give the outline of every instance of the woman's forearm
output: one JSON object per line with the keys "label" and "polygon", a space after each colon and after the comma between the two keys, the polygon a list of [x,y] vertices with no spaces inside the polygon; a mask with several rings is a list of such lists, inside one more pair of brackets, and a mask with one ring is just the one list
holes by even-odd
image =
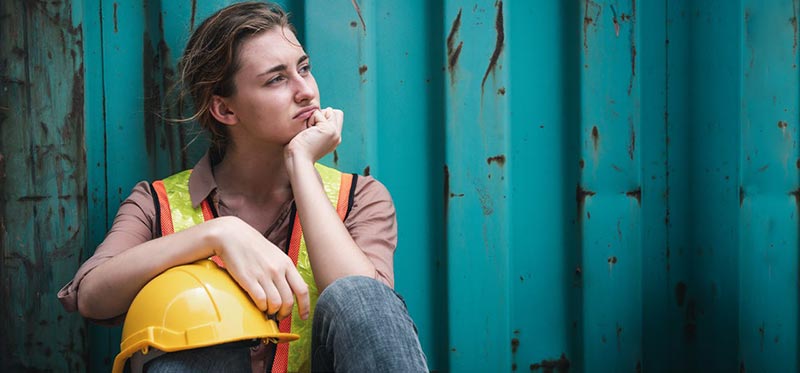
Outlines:
{"label": "woman's forearm", "polygon": [[77,296],[79,312],[85,317],[99,320],[112,318],[125,313],[136,295],[148,281],[169,268],[213,256],[216,239],[220,226],[212,220],[177,233],[145,242],[129,249],[105,262],[89,272],[81,281]]}
{"label": "woman's forearm", "polygon": [[354,241],[325,194],[320,178],[311,160],[293,157],[288,161],[292,164],[288,169],[296,204],[316,281],[320,292],[331,283],[337,279],[345,276],[356,275],[375,277],[375,267]]}

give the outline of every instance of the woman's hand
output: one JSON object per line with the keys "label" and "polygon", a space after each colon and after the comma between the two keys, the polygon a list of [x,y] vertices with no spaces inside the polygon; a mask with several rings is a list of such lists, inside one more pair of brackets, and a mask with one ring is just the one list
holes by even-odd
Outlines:
{"label": "woman's hand", "polygon": [[277,314],[278,321],[289,316],[294,302],[293,294],[297,295],[298,310],[302,319],[308,319],[310,305],[308,287],[293,264],[290,258],[253,228],[239,218],[229,216],[211,220],[218,225],[218,233],[216,234],[215,253],[223,260],[228,271],[235,280],[253,299],[258,308],[270,315]]}
{"label": "woman's hand", "polygon": [[291,167],[289,160],[293,158],[311,161],[313,163],[334,150],[341,142],[341,135],[343,120],[343,112],[329,107],[322,110],[316,111],[308,120],[308,128],[297,134],[285,147],[285,157],[287,160],[287,166]]}

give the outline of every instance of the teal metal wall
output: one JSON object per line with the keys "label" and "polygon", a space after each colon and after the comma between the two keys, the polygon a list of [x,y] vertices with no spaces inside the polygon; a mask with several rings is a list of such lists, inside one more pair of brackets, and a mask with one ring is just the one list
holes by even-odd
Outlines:
{"label": "teal metal wall", "polygon": [[[401,232],[395,261],[397,286],[407,301],[432,369],[442,371],[798,371],[800,227],[800,84],[798,44],[800,0],[570,1],[347,1],[295,0],[280,2],[291,12],[312,60],[324,103],[345,110],[344,143],[323,161],[348,171],[372,174],[385,183],[395,198]],[[0,186],[1,370],[107,371],[118,349],[119,330],[87,325],[79,316],[63,312],[54,295],[103,238],[119,204],[138,180],[158,178],[192,165],[205,146],[195,127],[167,125],[155,115],[175,77],[175,62],[192,27],[228,1],[15,1],[0,4]],[[182,108],[172,107],[165,115],[181,115]]]}

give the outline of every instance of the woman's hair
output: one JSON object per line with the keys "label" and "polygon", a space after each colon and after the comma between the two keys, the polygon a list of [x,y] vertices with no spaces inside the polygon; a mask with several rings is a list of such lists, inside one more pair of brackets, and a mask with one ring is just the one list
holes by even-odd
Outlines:
{"label": "woman's hair", "polygon": [[251,36],[279,27],[286,27],[294,33],[294,27],[289,23],[287,14],[276,4],[260,2],[245,2],[228,6],[218,11],[202,22],[192,34],[178,65],[180,73],[181,96],[189,95],[194,105],[193,114],[182,121],[197,120],[202,128],[210,132],[212,149],[223,155],[228,142],[227,129],[211,115],[209,109],[214,95],[229,97],[236,92],[233,77],[240,67],[239,48],[244,40]]}

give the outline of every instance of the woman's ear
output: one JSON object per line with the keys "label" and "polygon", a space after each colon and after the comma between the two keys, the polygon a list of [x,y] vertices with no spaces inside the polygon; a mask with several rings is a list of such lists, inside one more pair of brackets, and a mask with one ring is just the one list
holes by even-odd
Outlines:
{"label": "woman's ear", "polygon": [[212,101],[209,107],[210,112],[215,119],[219,122],[225,125],[234,125],[238,122],[238,118],[228,105],[223,98],[217,95],[212,96]]}

